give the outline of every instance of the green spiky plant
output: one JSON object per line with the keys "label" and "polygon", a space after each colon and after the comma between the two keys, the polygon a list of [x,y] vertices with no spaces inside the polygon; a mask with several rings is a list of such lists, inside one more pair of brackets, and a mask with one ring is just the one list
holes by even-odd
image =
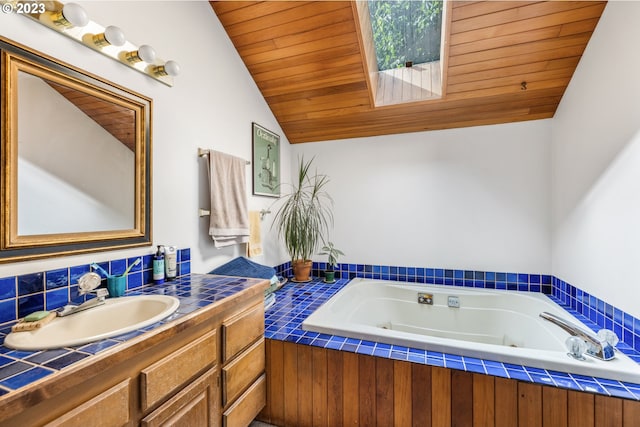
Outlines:
{"label": "green spiky plant", "polygon": [[[303,156],[299,161],[297,181],[291,185],[291,189],[288,193],[281,196],[279,200],[282,204],[275,214],[272,226],[277,227],[279,237],[283,239],[287,250],[291,257],[295,277],[294,281],[304,282],[309,280],[311,265],[311,257],[317,250],[320,243],[324,241],[329,229],[333,224],[333,201],[325,189],[329,181],[328,176],[310,171],[313,160],[305,161]],[[296,273],[300,263],[304,263],[306,272]]]}

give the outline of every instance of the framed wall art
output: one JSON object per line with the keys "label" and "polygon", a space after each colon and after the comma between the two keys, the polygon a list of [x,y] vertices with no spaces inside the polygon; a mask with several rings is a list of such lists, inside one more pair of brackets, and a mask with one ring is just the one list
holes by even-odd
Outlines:
{"label": "framed wall art", "polygon": [[280,136],[255,123],[252,123],[252,158],[253,180],[253,194],[261,196],[275,197],[276,198],[280,196]]}

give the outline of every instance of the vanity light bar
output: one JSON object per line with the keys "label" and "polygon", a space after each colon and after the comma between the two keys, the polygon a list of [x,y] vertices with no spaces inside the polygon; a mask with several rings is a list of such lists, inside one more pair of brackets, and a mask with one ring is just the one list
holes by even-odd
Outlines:
{"label": "vanity light bar", "polygon": [[156,56],[155,50],[151,46],[145,45],[137,46],[128,41],[120,28],[113,26],[104,27],[90,20],[82,7],[74,3],[62,3],[58,1],[52,1],[0,0],[4,12],[11,6],[13,12],[27,17],[92,49],[156,80],[169,86],[173,86],[173,78],[179,73],[180,67],[175,61],[165,61]]}

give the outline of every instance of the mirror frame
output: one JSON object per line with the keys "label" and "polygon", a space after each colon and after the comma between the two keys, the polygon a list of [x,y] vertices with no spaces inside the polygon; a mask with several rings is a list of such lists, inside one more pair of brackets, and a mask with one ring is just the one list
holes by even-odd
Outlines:
{"label": "mirror frame", "polygon": [[[100,77],[0,36],[0,114],[1,118],[0,133],[0,263],[26,260],[140,246],[150,246],[152,241],[151,222],[151,133],[152,103],[151,99]],[[18,153],[17,118],[18,95],[17,86],[18,70],[42,77],[132,109],[136,118],[135,143],[135,196],[134,229],[30,235],[18,235],[17,176]]]}

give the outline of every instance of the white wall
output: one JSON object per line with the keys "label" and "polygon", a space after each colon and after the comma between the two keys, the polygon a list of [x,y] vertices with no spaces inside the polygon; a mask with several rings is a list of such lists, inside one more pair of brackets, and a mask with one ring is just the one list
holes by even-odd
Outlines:
{"label": "white wall", "polygon": [[640,39],[640,1],[610,1],[606,8],[561,103],[553,121],[552,141],[553,175],[552,187],[553,225],[552,262],[554,275],[640,318],[640,309],[638,265],[640,260],[640,80],[637,73],[640,68],[640,51],[637,44]]}
{"label": "white wall", "polygon": [[[192,272],[205,272],[244,252],[241,247],[216,250],[207,234],[207,218],[198,218],[198,208],[208,206],[205,194],[206,160],[197,158],[198,146],[212,148],[249,159],[251,155],[251,121],[257,122],[283,136],[282,158],[289,159],[289,145],[280,128],[207,1],[165,1],[149,2],[80,1],[92,20],[104,25],[116,25],[122,28],[129,40],[135,44],[152,44],[161,58],[178,60],[182,68],[182,74],[176,78],[174,87],[170,88],[97,53],[41,25],[14,14],[0,14],[0,34],[150,97],[153,101],[153,244],[171,244],[192,249]],[[153,252],[151,247],[0,265],[0,277]],[[266,255],[256,260],[272,265],[282,263],[287,257],[268,235],[270,221],[265,221],[262,228]],[[258,210],[271,204],[273,199],[250,196],[249,208]],[[250,170],[248,166],[247,192],[251,193]],[[285,159],[282,174],[290,173]]]}
{"label": "white wall", "polygon": [[293,147],[292,162],[302,155],[306,158],[314,157],[318,171],[329,175],[331,179],[329,190],[335,201],[335,228],[331,240],[347,254],[341,261],[354,263],[524,272],[550,274],[549,161],[551,120],[520,123],[296,145]]}

